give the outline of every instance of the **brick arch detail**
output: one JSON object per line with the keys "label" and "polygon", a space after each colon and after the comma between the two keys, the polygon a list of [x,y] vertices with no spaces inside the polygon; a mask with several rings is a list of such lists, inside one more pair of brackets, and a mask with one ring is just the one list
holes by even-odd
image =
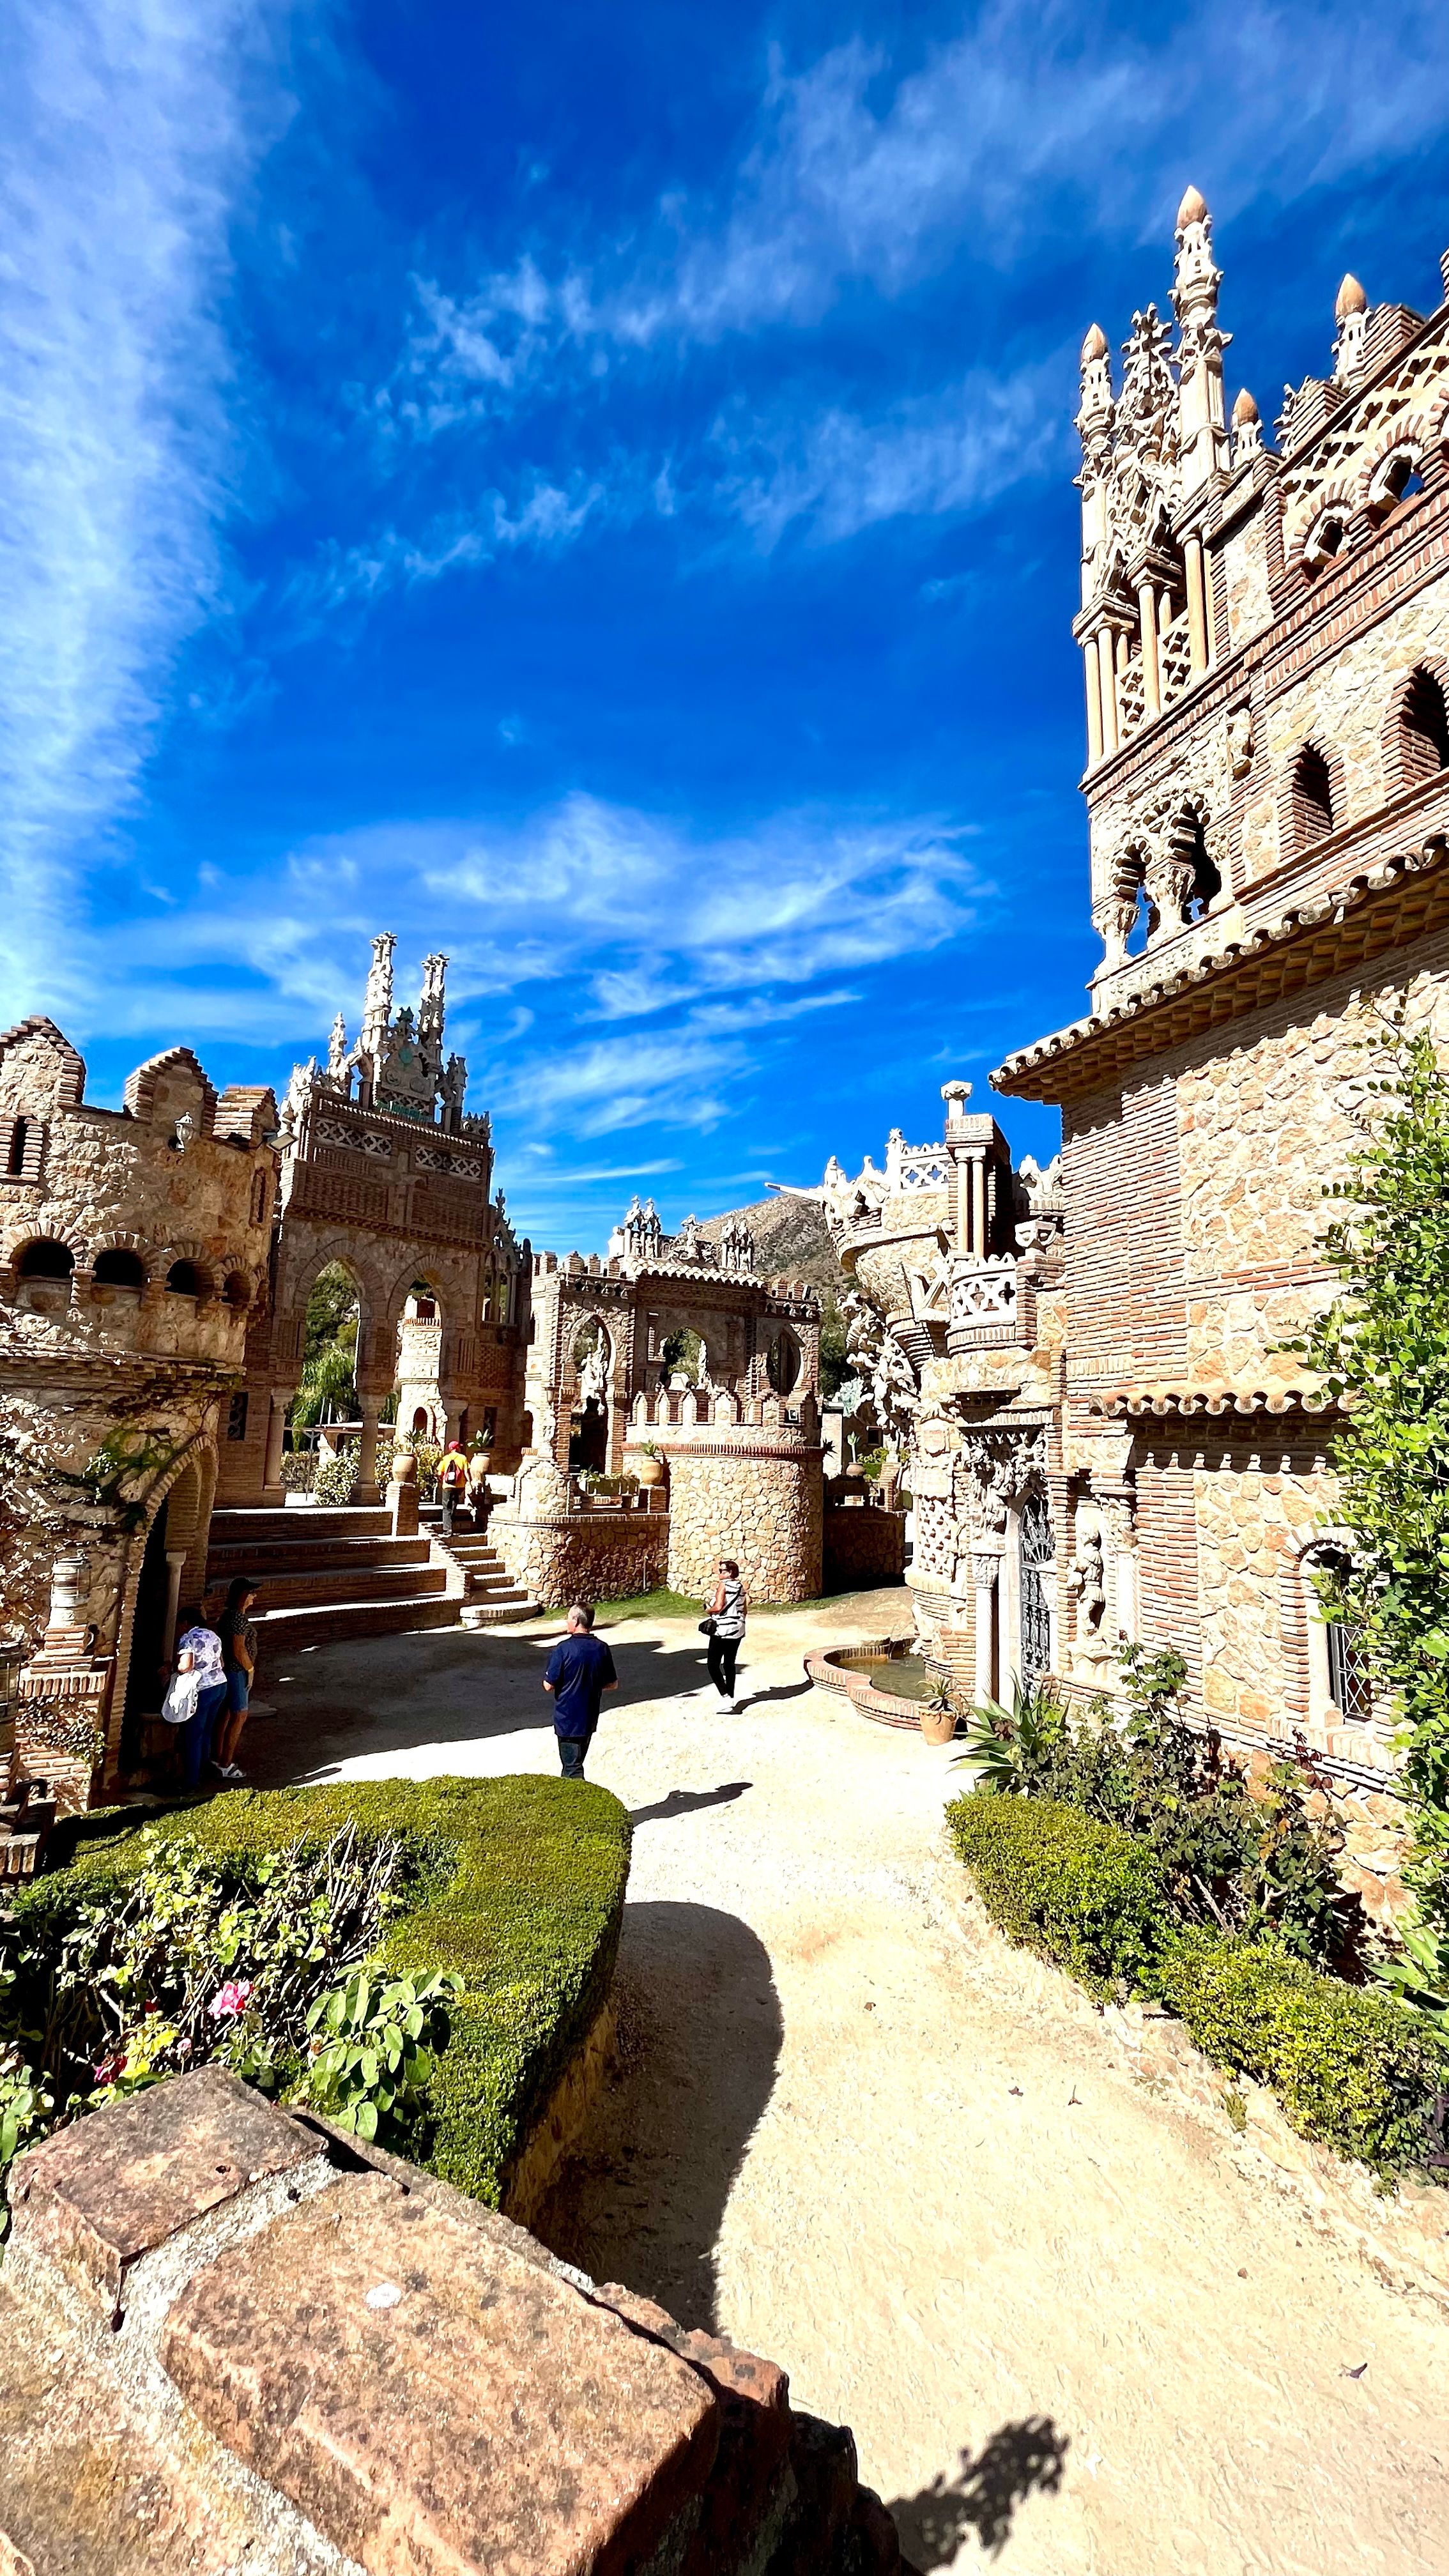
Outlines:
{"label": "brick arch detail", "polygon": [[1411,668],[1398,675],[1391,691],[1380,732],[1382,773],[1385,797],[1405,792],[1428,775],[1440,774],[1414,767],[1404,720],[1409,693],[1419,672],[1426,673],[1437,683],[1449,711],[1449,659],[1433,652],[1422,653]]}

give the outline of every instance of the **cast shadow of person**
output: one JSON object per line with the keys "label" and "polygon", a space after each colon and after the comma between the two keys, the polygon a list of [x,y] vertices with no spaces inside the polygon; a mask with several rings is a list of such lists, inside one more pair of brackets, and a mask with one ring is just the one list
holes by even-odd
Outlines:
{"label": "cast shadow of person", "polygon": [[1061,2490],[1069,2441],[1048,2416],[1033,2416],[1008,2422],[990,2436],[975,2456],[963,2449],[955,2475],[942,2474],[914,2496],[893,2500],[888,2508],[895,2521],[904,2558],[924,2575],[953,2565],[964,2540],[973,2535],[989,2558],[998,2557],[1008,2540],[1017,2508],[1033,2493],[1054,2494]]}
{"label": "cast shadow of person", "polygon": [[767,1951],[745,1922],[709,1906],[661,1901],[626,1906],[615,1989],[619,2033],[615,2059],[581,2136],[532,2227],[545,2244],[598,2281],[616,2281],[657,2301],[684,2326],[711,2329],[717,2323],[715,2251],[728,2195],[774,2084],[783,2023]]}

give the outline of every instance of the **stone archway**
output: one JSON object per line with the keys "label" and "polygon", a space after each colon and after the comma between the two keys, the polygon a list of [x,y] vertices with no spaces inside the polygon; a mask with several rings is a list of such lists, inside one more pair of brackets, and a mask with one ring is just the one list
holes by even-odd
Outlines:
{"label": "stone archway", "polygon": [[575,1389],[571,1412],[568,1463],[571,1472],[607,1473],[610,1454],[612,1418],[611,1393],[615,1353],[610,1335],[598,1316],[590,1316],[580,1323],[570,1348],[570,1373]]}

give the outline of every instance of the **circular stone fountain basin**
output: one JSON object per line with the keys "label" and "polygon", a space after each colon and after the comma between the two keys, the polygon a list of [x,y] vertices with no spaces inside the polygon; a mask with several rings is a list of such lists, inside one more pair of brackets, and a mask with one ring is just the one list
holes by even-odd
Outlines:
{"label": "circular stone fountain basin", "polygon": [[922,1659],[908,1649],[907,1641],[885,1641],[859,1646],[812,1651],[803,1659],[807,1675],[815,1685],[845,1694],[862,1714],[877,1723],[918,1731],[922,1708],[930,1699],[935,1677]]}

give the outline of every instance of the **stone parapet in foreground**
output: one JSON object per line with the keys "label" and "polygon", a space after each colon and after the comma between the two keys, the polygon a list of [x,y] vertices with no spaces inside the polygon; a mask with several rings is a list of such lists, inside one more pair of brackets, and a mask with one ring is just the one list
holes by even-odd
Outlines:
{"label": "stone parapet in foreground", "polygon": [[891,2519],[858,2481],[850,2433],[792,2412],[782,2370],[675,2321],[621,2287],[595,2288],[508,2220],[400,2161],[275,2107],[220,2069],[206,2068],[91,2115],[20,2158],[13,2177],[14,2227],[0,2281],[0,2563],[11,2576],[150,2570],[157,2576],[302,2576],[361,2568],[377,2576],[846,2576],[894,2576],[901,2562]]}

